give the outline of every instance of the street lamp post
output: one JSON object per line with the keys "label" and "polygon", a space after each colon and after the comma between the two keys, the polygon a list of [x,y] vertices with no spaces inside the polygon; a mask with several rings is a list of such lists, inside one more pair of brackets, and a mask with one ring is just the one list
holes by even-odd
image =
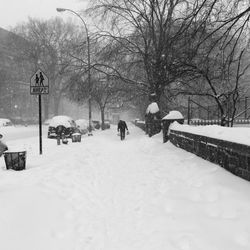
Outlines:
{"label": "street lamp post", "polygon": [[92,117],[91,100],[91,79],[90,66],[91,68],[90,61],[90,44],[88,31],[87,26],[85,22],[81,16],[76,12],[70,9],[64,8],[58,8],[56,9],[59,13],[60,12],[68,11],[74,14],[81,19],[81,20],[84,25],[87,37],[87,41],[88,59],[88,88],[89,94],[88,98],[89,114],[89,131],[88,136],[93,135],[92,132]]}

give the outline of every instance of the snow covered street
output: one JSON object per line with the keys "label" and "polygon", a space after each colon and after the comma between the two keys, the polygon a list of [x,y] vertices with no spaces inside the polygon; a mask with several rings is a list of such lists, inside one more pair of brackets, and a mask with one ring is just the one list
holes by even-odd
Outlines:
{"label": "snow covered street", "polygon": [[96,131],[93,137],[84,136],[81,143],[71,143],[58,146],[56,140],[43,138],[43,155],[39,155],[38,148],[38,136],[20,140],[6,141],[9,147],[18,147],[27,149],[27,169],[19,172],[5,169],[4,157],[0,157],[0,235],[1,249],[8,250],[169,250],[250,250],[250,183],[239,178],[227,172],[218,166],[203,160],[189,153],[175,147],[170,143],[162,144],[162,134],[150,138],[146,136],[143,131],[129,124],[130,135],[126,136],[125,141],[120,141],[116,131],[116,127],[103,131]]}

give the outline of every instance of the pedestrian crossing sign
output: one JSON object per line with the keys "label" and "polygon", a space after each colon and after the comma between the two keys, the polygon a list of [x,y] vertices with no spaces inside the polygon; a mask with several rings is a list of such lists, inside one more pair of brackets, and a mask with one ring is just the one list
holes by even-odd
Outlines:
{"label": "pedestrian crossing sign", "polygon": [[38,69],[32,76],[30,79],[30,94],[35,95],[45,94],[49,94],[49,80],[45,73],[42,70]]}

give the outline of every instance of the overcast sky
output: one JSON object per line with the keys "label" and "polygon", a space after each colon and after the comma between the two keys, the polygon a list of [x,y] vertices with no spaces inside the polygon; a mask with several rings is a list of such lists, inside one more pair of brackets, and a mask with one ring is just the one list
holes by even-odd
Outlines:
{"label": "overcast sky", "polygon": [[65,17],[69,17],[69,14],[63,13],[58,13],[55,8],[59,7],[68,8],[77,11],[86,8],[86,0],[0,0],[0,7],[1,11],[0,16],[0,27],[8,30],[12,27],[21,22],[26,22],[28,19],[28,17],[35,17],[39,18],[46,19],[57,16]]}

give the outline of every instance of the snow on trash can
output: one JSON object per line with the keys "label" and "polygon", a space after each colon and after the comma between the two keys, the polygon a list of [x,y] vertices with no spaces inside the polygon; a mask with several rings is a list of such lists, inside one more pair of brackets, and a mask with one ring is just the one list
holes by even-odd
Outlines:
{"label": "snow on trash can", "polygon": [[72,142],[81,142],[81,134],[79,133],[74,133],[70,136],[72,137]]}
{"label": "snow on trash can", "polygon": [[4,152],[4,157],[7,171],[9,169],[18,170],[16,171],[23,170],[26,168],[26,151],[8,151]]}

